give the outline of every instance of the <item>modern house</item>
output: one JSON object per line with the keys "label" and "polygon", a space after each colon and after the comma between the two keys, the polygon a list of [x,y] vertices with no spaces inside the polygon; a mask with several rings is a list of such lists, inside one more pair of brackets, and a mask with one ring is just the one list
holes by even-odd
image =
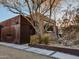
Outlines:
{"label": "modern house", "polygon": [[22,44],[29,43],[30,41],[30,36],[36,33],[35,32],[35,31],[31,24],[28,22],[28,20],[21,15],[19,15],[17,16],[7,20],[0,23],[0,41],[5,42],[11,43]]}

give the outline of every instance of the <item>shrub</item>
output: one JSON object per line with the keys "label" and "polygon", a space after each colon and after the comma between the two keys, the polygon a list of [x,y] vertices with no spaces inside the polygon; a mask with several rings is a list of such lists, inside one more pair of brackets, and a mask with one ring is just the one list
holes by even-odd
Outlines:
{"label": "shrub", "polygon": [[49,33],[44,33],[41,40],[42,44],[48,44],[49,42],[50,40],[51,42],[52,37],[51,39],[51,34]]}
{"label": "shrub", "polygon": [[49,37],[45,36],[47,37],[43,37],[42,40],[42,42],[47,45],[49,42]]}
{"label": "shrub", "polygon": [[[31,38],[30,43],[33,44],[46,44],[46,45],[50,43],[52,43],[54,42],[53,38],[52,40],[52,35],[49,33],[44,33],[40,39],[40,36],[36,35],[31,36]],[[53,42],[52,42],[52,41],[53,41]]]}
{"label": "shrub", "polygon": [[36,35],[35,35],[31,36],[31,38],[30,43],[33,44],[38,44],[39,42],[39,37]]}

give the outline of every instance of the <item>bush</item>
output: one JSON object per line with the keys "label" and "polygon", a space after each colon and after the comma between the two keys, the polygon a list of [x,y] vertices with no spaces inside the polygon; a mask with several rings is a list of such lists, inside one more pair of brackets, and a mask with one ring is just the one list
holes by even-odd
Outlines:
{"label": "bush", "polygon": [[30,43],[33,44],[48,44],[51,39],[51,38],[50,34],[46,33],[44,33],[41,38],[37,35],[35,35],[31,36],[31,38]]}
{"label": "bush", "polygon": [[44,44],[48,44],[49,42],[49,40],[50,42],[52,38],[50,33],[44,33],[41,39],[41,43]]}
{"label": "bush", "polygon": [[36,35],[35,35],[31,36],[31,38],[30,43],[33,44],[38,44],[39,42],[39,37]]}
{"label": "bush", "polygon": [[47,37],[43,37],[42,39],[42,43],[46,44],[46,46],[49,42],[49,37],[45,36]]}

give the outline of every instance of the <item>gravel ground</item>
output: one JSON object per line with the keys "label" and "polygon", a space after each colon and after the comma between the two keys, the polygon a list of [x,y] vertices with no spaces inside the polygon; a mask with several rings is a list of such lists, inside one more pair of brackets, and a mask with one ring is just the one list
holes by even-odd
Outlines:
{"label": "gravel ground", "polygon": [[29,52],[25,52],[20,50],[15,49],[2,46],[0,46],[0,59],[52,59],[54,58],[45,57],[47,56],[40,55],[33,53]]}

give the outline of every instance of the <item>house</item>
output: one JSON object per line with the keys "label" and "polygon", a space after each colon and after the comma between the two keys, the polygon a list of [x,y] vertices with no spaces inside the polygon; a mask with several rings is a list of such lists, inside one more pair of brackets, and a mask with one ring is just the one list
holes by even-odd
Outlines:
{"label": "house", "polygon": [[[29,20],[32,21],[33,24],[35,24],[34,21],[30,18],[30,15],[24,17],[24,16],[21,15],[18,15],[19,16],[14,17],[0,23],[0,41],[2,41],[2,42],[8,42],[8,43],[25,44],[25,43],[30,43],[30,36],[35,34],[35,30],[29,21],[28,21]],[[54,32],[54,26],[53,25],[55,24],[55,21],[50,19],[51,19],[39,13],[34,14],[34,13],[32,14],[33,17],[37,15],[37,16],[40,16],[40,19],[38,19],[40,21],[40,24],[42,24],[43,27],[44,27],[44,28],[41,27],[41,29],[45,29],[46,24],[49,24],[50,22],[51,26],[49,25],[48,31],[53,31]],[[28,19],[28,20],[27,19]]]}
{"label": "house", "polygon": [[36,33],[35,32],[35,31],[31,24],[28,22],[28,20],[21,15],[19,15],[17,16],[7,20],[0,23],[0,41],[5,42],[12,43],[21,44],[30,43],[30,36]]}

